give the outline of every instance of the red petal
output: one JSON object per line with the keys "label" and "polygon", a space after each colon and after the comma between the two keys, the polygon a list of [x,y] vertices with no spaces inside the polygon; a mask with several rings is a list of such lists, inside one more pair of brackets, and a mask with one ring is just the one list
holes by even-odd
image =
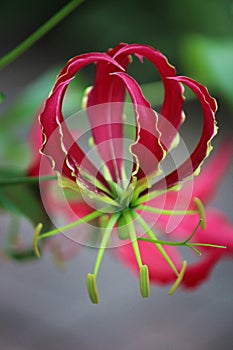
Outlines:
{"label": "red petal", "polygon": [[[123,121],[122,117],[123,111],[123,103],[125,99],[125,87],[122,81],[110,74],[118,70],[116,66],[103,61],[96,64],[96,76],[94,85],[88,95],[87,104],[87,112],[89,116],[94,141],[103,160],[107,165],[114,181],[117,181],[117,178],[121,177],[121,160],[123,152],[122,148],[123,138]],[[130,61],[129,56],[123,56],[117,62],[126,70]],[[126,44],[121,44],[116,47],[108,51],[107,54],[111,57]],[[105,104],[100,108],[88,108],[99,104]]]}
{"label": "red petal", "polygon": [[28,168],[27,173],[28,176],[38,176],[40,172],[40,167],[41,155],[39,151],[42,145],[42,137],[41,128],[38,119],[35,119],[29,134],[29,144],[31,155],[31,161]]}
{"label": "red petal", "polygon": [[114,58],[118,61],[121,56],[133,54],[142,58],[143,57],[147,58],[156,68],[159,72],[161,76],[163,82],[164,88],[164,101],[160,113],[162,116],[159,121],[158,128],[162,134],[161,141],[164,147],[168,149],[176,135],[176,131],[180,126],[183,120],[182,113],[183,98],[182,94],[183,90],[181,85],[178,81],[172,80],[167,79],[167,77],[176,77],[176,71],[174,67],[169,64],[167,58],[158,51],[151,47],[145,45],[131,44],[121,48],[116,54]]}
{"label": "red petal", "polygon": [[[202,163],[208,154],[210,150],[210,142],[216,133],[215,114],[217,108],[215,100],[210,96],[207,90],[204,86],[189,78],[180,76],[171,79],[176,81],[181,82],[188,86],[197,96],[202,107],[203,115],[204,118],[202,134],[198,144],[188,160],[186,160],[179,168],[175,170],[166,177],[166,183],[167,189],[175,185],[194,173],[197,169]],[[164,182],[163,180],[156,183],[151,189],[152,190],[164,188]]]}
{"label": "red petal", "polygon": [[60,73],[57,79],[53,89],[45,104],[44,108],[40,116],[40,118],[44,140],[42,151],[51,158],[53,159],[55,170],[57,170],[63,175],[73,180],[72,171],[77,177],[79,173],[78,167],[82,165],[82,169],[96,177],[105,184],[105,182],[103,178],[92,163],[88,160],[85,154],[75,141],[69,131],[64,121],[62,113],[62,104],[64,95],[69,83],[80,69],[89,64],[100,61],[105,61],[111,63],[121,69],[120,65],[112,59],[109,55],[100,53],[90,53],[77,56],[70,60]]}
{"label": "red petal", "polygon": [[158,171],[158,163],[163,159],[164,152],[162,147],[158,141],[160,134],[157,129],[157,116],[155,112],[151,109],[149,102],[145,99],[139,86],[135,80],[127,74],[122,72],[112,73],[121,79],[124,83],[129,93],[133,103],[135,112],[136,124],[136,141],[131,148],[132,152],[136,157],[138,161],[140,169],[137,175],[139,179],[146,176],[146,177],[151,175]]}

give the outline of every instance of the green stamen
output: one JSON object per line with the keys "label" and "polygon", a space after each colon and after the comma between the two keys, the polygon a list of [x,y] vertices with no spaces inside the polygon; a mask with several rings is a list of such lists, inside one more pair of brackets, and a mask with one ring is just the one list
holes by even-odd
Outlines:
{"label": "green stamen", "polygon": [[202,222],[201,217],[200,219],[194,230],[188,238],[183,242],[184,244],[184,245],[190,241],[194,236],[198,229],[202,224]]}
{"label": "green stamen", "polygon": [[99,296],[97,287],[96,282],[96,278],[94,274],[89,273],[86,280],[88,292],[90,299],[94,304],[98,304],[99,300]]}
{"label": "green stamen", "polygon": [[[132,204],[136,207],[141,204],[149,201],[165,193],[167,193],[171,191],[176,191],[181,187],[178,185],[168,189],[152,191],[148,193],[144,194],[146,195],[140,195],[139,193],[139,197],[134,200],[136,201]],[[143,189],[144,191],[144,188]]]}
{"label": "green stamen", "polygon": [[172,295],[176,290],[182,281],[185,271],[186,271],[187,263],[186,261],[183,261],[183,264],[181,270],[177,279],[168,293],[168,295]]}
{"label": "green stamen", "polygon": [[148,266],[146,265],[142,265],[140,268],[140,289],[142,297],[145,298],[149,297],[150,292],[149,275]]}
{"label": "green stamen", "polygon": [[194,203],[196,204],[198,212],[199,212],[201,224],[202,229],[205,229],[206,227],[206,217],[204,207],[200,199],[196,197],[195,199],[194,197]]}
{"label": "green stamen", "polygon": [[42,223],[39,223],[36,228],[34,232],[33,241],[33,249],[35,253],[36,256],[39,257],[40,257],[40,253],[38,247],[38,239],[41,231],[43,227]]}
{"label": "green stamen", "polygon": [[128,224],[129,235],[131,239],[132,244],[135,255],[139,268],[143,265],[142,262],[139,248],[137,240],[137,238],[133,222],[132,221],[132,217],[129,212],[130,211],[126,211],[123,213],[125,220],[127,226]]}
{"label": "green stamen", "polygon": [[152,207],[144,205],[140,205],[138,206],[137,206],[136,210],[143,210],[149,212],[165,215],[173,216],[186,215],[194,215],[199,213],[199,211],[193,210],[188,210],[184,211],[180,210],[168,210],[157,208]]}
{"label": "green stamen", "polygon": [[120,214],[118,212],[117,214],[113,214],[110,218],[105,228],[105,229],[101,243],[97,256],[93,274],[89,273],[87,276],[87,286],[90,299],[93,303],[98,303],[99,301],[98,292],[96,283],[96,279],[102,260],[104,252],[108,244],[110,236],[114,227],[114,226],[118,219]]}
{"label": "green stamen", "polygon": [[[145,232],[149,237],[149,238],[155,245],[166,261],[176,275],[178,276],[179,274],[174,264],[164,249],[159,243],[157,244],[154,243],[160,242],[159,241],[154,233],[150,228],[146,222],[134,211],[132,213],[133,217],[137,220],[140,225],[146,232]],[[138,239],[142,240],[144,239],[140,238]]]}
{"label": "green stamen", "polygon": [[74,227],[78,226],[83,223],[88,222],[98,217],[104,213],[97,211],[95,211],[78,220],[74,222],[59,228],[40,234],[41,231],[43,226],[41,223],[38,224],[34,232],[33,239],[33,248],[36,255],[36,256],[40,257],[40,255],[38,247],[38,241],[47,237],[50,237],[54,235],[59,234],[63,231],[67,230]]}
{"label": "green stamen", "polygon": [[100,246],[96,261],[94,269],[94,275],[97,276],[99,269],[103,256],[105,250],[108,244],[110,236],[112,232],[114,226],[118,219],[120,214],[118,212],[117,214],[113,214],[110,218],[104,231],[102,240]]}
{"label": "green stamen", "polygon": [[198,243],[186,243],[190,240],[189,239],[185,241],[180,242],[176,242],[159,240],[157,239],[158,240],[153,239],[140,237],[138,240],[148,242],[153,243],[157,245],[161,245],[176,246],[186,246],[189,248],[190,248],[200,255],[202,254],[199,251],[193,247],[197,246],[201,246],[207,247],[220,248],[224,249],[227,247],[225,246],[212,244]]}
{"label": "green stamen", "polygon": [[155,239],[146,238],[142,237],[138,238],[138,240],[154,243],[154,244],[159,245],[179,246],[185,246],[191,249],[196,253],[200,255],[201,255],[201,253],[197,248],[196,250],[195,246],[201,246],[217,248],[227,248],[224,246],[211,244],[199,243],[189,243],[190,241],[194,236],[198,229],[201,225],[202,224],[202,220],[200,217],[200,219],[194,230],[191,234],[186,240],[179,242],[170,241],[166,241]]}
{"label": "green stamen", "polygon": [[129,233],[131,240],[131,241],[135,255],[140,271],[139,277],[140,279],[140,289],[142,297],[145,298],[149,297],[150,290],[149,279],[149,274],[147,265],[143,265],[137,240],[135,228],[133,222],[133,218],[129,211],[125,211],[123,214],[126,223],[129,227]]}

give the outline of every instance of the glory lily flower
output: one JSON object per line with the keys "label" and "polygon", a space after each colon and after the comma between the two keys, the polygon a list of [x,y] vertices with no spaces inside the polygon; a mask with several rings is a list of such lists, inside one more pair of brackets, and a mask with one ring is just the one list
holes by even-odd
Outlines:
{"label": "glory lily flower", "polygon": [[[40,115],[43,139],[42,153],[51,160],[53,168],[58,175],[60,185],[73,191],[80,206],[80,215],[76,207],[75,212],[79,219],[58,229],[41,234],[42,224],[37,226],[34,237],[34,249],[39,256],[37,241],[68,230],[85,222],[99,229],[94,237],[101,238],[94,272],[87,275],[87,285],[90,298],[95,303],[99,302],[96,280],[105,249],[112,244],[110,240],[117,236],[119,244],[125,245],[130,239],[139,271],[141,293],[143,297],[149,296],[149,270],[140,251],[141,242],[138,242],[137,231],[140,226],[140,235],[147,235],[176,278],[171,293],[175,290],[182,280],[187,265],[186,261],[177,267],[170,255],[170,250],[164,248],[164,242],[159,241],[149,223],[144,220],[142,212],[149,211],[163,215],[201,215],[197,225],[204,227],[204,213],[201,201],[195,198],[195,208],[189,209],[186,204],[184,210],[164,209],[161,202],[159,208],[147,206],[147,202],[161,195],[169,193],[193,175],[198,173],[203,162],[211,150],[210,141],[216,133],[216,125],[215,121],[216,103],[204,86],[187,77],[176,75],[175,69],[160,52],[146,45],[130,44],[121,44],[105,53],[90,53],[77,56],[71,59],[61,71]],[[203,115],[203,127],[201,136],[193,152],[183,163],[166,175],[161,176],[161,163],[177,142],[178,131],[184,119],[182,110],[184,85],[193,91],[200,103]],[[139,84],[126,72],[134,54],[142,63],[144,58],[148,59],[160,74],[164,89],[164,99],[159,115],[155,112],[143,94]],[[71,81],[80,69],[92,63],[96,63],[96,75],[94,85],[88,91],[85,98],[84,112],[75,116],[71,118],[76,130],[71,130],[69,119],[63,117],[63,102],[66,91]],[[77,129],[82,129],[85,120],[82,113],[88,118],[89,125],[83,137],[76,136]],[[191,240],[195,228],[191,228],[190,237],[182,243],[197,251]],[[127,92],[131,99],[132,111],[125,110],[125,96]],[[69,237],[79,242],[80,231]],[[67,199],[69,209],[74,213],[71,202]],[[92,146],[88,148],[87,140],[91,141]],[[155,253],[155,270],[157,265]],[[133,110],[134,120],[131,120]]]}

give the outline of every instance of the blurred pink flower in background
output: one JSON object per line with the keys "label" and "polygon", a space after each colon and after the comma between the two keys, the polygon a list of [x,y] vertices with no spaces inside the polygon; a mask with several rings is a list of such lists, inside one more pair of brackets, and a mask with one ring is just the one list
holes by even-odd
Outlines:
{"label": "blurred pink flower in background", "polygon": [[[233,257],[233,225],[226,216],[221,211],[210,206],[210,202],[216,195],[223,178],[232,162],[233,152],[233,145],[231,141],[226,141],[221,144],[219,148],[207,163],[203,168],[200,174],[194,178],[193,198],[197,197],[207,206],[206,211],[206,222],[207,226],[205,230],[199,227],[191,242],[199,242],[212,244],[226,246],[226,249],[218,249],[211,247],[200,246],[198,248],[202,255],[196,262],[188,264],[181,285],[185,288],[191,288],[196,287],[206,280],[209,276],[214,267],[221,258]],[[174,282],[176,277],[162,256],[153,244],[149,244],[140,240],[139,245],[143,261],[148,265],[150,277],[150,281],[158,284],[165,285]],[[187,239],[195,224],[199,219],[198,215],[194,216],[184,216],[178,226],[172,232],[171,237],[177,240],[183,240]],[[127,266],[133,271],[138,271],[138,267],[132,247],[129,243],[116,249],[116,256]],[[177,247],[166,246],[165,248],[179,271],[182,264],[182,258]],[[167,193],[165,201],[164,209],[169,209],[173,208],[177,198],[177,192],[173,191]],[[156,224],[157,230],[165,234],[169,218],[161,214]],[[147,203],[149,206],[159,207],[159,203],[163,201],[160,196]],[[146,212],[140,214],[148,221],[152,221],[154,214]],[[179,194],[186,203],[186,184],[184,184]],[[193,209],[193,202],[191,202],[189,209]]]}

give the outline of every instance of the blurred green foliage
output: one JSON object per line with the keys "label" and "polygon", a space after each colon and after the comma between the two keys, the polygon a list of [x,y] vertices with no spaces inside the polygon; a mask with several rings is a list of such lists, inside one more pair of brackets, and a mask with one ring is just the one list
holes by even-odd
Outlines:
{"label": "blurred green foliage", "polygon": [[[164,1],[152,0],[137,1],[133,0],[120,0],[116,1],[98,0],[87,0],[70,16],[44,39],[43,43],[51,54],[55,51],[67,57],[82,52],[94,50],[99,51],[114,46],[120,41],[144,43],[158,48],[171,58],[169,59],[177,64],[180,42],[183,37],[195,33],[210,37],[221,38],[225,37],[232,38],[233,32],[233,5],[232,0],[190,0],[185,2],[181,0],[168,0]],[[26,0],[19,1],[13,0],[9,2],[1,2],[1,32],[7,33],[2,40],[8,43],[21,39],[35,29],[65,4],[67,1],[56,0],[33,2]],[[53,56],[56,62],[57,57]]]}
{"label": "blurred green foliage", "polygon": [[[30,159],[29,145],[24,141],[28,139],[28,134],[38,110],[49,93],[57,73],[57,69],[49,71],[27,87],[11,105],[1,116],[0,141],[0,162],[2,166],[23,170],[28,166]],[[12,140],[14,140],[14,144],[12,144]]]}
{"label": "blurred green foliage", "polygon": [[182,48],[181,62],[187,74],[191,75],[213,90],[219,96],[224,99],[224,102],[233,109],[233,40],[226,39],[224,40],[212,39],[202,36],[195,35],[184,38],[181,48]]}
{"label": "blurred green foliage", "polygon": [[[48,57],[48,62],[52,61],[56,64],[63,64],[71,57],[77,54],[90,51],[104,51],[120,42],[138,43],[149,44],[163,52],[168,58],[170,62],[176,66],[180,75],[189,74],[204,83],[208,84],[211,90],[225,100],[232,106],[232,67],[233,15],[233,0],[190,0],[185,2],[181,0],[146,0],[142,1],[128,0],[109,1],[105,0],[85,0],[83,4],[45,37],[36,47],[41,57]],[[1,12],[0,31],[4,34],[0,50],[4,53],[4,44],[7,49],[12,48],[69,1],[57,0],[34,2],[27,0],[18,1],[14,0],[10,2],[1,3]],[[137,72],[137,78],[142,82],[150,82],[157,77],[151,76],[150,65],[145,65],[139,69],[135,68],[133,72]]]}

